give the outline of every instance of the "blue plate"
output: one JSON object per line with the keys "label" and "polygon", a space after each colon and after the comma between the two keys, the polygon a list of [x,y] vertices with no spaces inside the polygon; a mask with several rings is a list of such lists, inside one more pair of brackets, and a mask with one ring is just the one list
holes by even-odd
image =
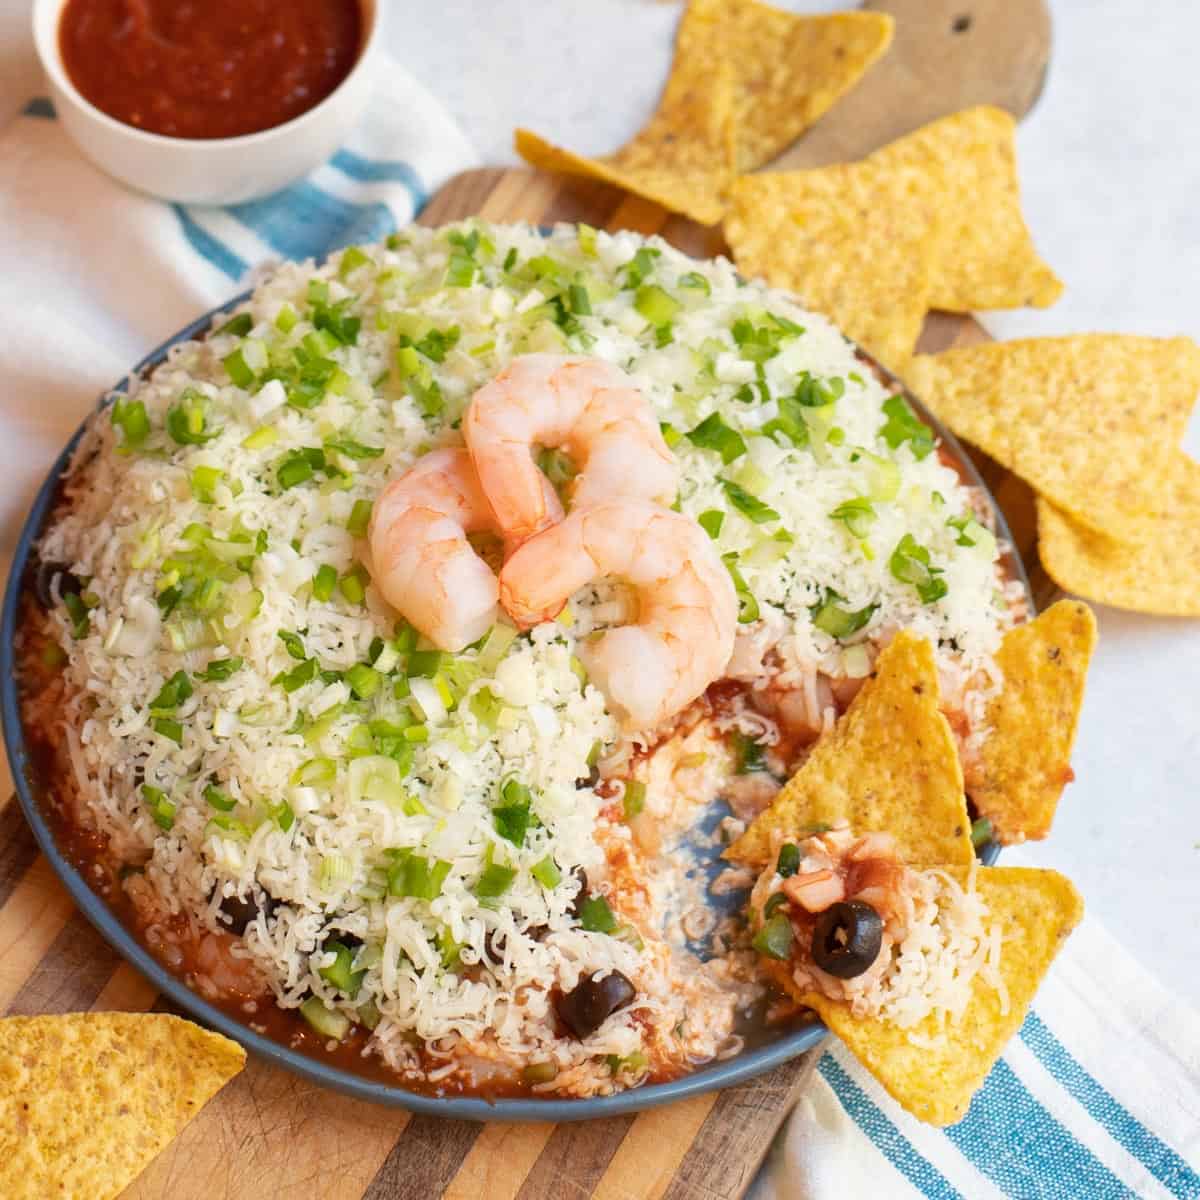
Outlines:
{"label": "blue plate", "polygon": [[[828,1032],[821,1022],[773,1035],[729,1060],[702,1067],[681,1079],[590,1099],[486,1099],[428,1096],[341,1069],[257,1033],[186,986],[146,950],[58,849],[36,794],[38,786],[20,718],[16,677],[15,638],[22,587],[33,547],[54,504],[59,482],[85,429],[81,426],[56,460],[39,491],[19,538],[0,619],[0,716],[18,798],[40,848],[82,912],[112,946],[170,1000],[204,1024],[236,1040],[254,1054],[309,1079],[359,1098],[435,1116],[475,1120],[563,1122],[639,1111],[746,1081],[790,1060],[817,1044]],[[248,290],[190,324],[149,354],[131,372],[136,377],[160,365],[175,344],[204,336],[215,318],[250,297]],[[960,462],[967,480],[991,498],[981,478],[951,433],[910,396],[919,412]],[[1007,563],[1012,574],[1022,582],[1033,611],[1033,601],[1024,567],[1014,550]],[[1011,545],[1011,537],[1001,512],[992,500],[999,535]],[[998,855],[999,845],[988,844],[981,856],[989,865]],[[127,383],[121,382],[112,392],[125,392]]]}

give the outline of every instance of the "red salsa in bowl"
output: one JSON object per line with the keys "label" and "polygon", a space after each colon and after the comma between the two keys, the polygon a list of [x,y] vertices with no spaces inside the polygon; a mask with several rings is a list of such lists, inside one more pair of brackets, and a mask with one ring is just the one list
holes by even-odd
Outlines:
{"label": "red salsa in bowl", "polygon": [[68,0],[63,9],[58,32],[60,55],[69,80],[87,101],[116,120],[150,133],[189,139],[229,138],[255,133],[284,124],[313,108],[333,92],[352,70],[362,47],[364,20],[360,0],[211,0]]}

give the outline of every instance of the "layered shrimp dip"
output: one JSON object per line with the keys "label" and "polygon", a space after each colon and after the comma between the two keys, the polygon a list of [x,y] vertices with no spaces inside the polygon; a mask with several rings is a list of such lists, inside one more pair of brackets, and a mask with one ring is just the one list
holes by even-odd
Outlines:
{"label": "layered shrimp dip", "polygon": [[[745,918],[716,920],[706,875],[680,849],[715,810],[712,856],[762,808],[846,706],[895,631],[909,627],[935,644],[944,700],[969,778],[999,677],[992,655],[1021,606],[1020,587],[1005,578],[988,511],[925,426],[830,324],[781,293],[741,281],[727,261],[695,262],[658,240],[563,225],[547,236],[528,228],[471,224],[405,233],[313,263],[281,265],[202,339],[183,343],[90,421],[43,536],[22,639],[26,729],[42,747],[69,840],[101,890],[157,956],[198,990],[276,1037],[425,1091],[590,1096],[667,1078],[738,1049],[745,1011],[762,996]],[[516,470],[483,456],[470,405],[490,385],[490,433],[517,444]],[[480,521],[446,517],[437,490],[478,467]],[[606,378],[645,411],[603,454]],[[514,483],[540,469],[547,531],[519,530]],[[560,418],[557,369],[569,367],[590,421]],[[657,495],[621,449],[665,463],[673,494]],[[747,899],[753,876],[729,869],[711,887]],[[403,512],[375,510],[386,487],[407,478]],[[445,567],[444,544],[474,562],[470,579]],[[469,629],[457,613],[479,590],[482,627]],[[600,508],[576,504],[584,478],[603,493]],[[401,523],[424,505],[436,511],[417,534]],[[552,412],[538,424],[512,415],[535,401]]]}

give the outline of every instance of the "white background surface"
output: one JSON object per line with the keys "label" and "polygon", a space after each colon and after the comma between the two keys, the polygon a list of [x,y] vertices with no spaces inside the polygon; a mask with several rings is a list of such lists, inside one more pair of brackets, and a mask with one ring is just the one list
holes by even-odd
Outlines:
{"label": "white background surface", "polygon": [[[1047,89],[1019,133],[1019,147],[1027,216],[1041,250],[1067,282],[1068,292],[1053,310],[998,314],[986,323],[1000,337],[1103,330],[1200,336],[1200,76],[1193,51],[1200,38],[1200,10],[1186,0],[1159,0],[1137,7],[1124,0],[1060,0],[1054,4],[1055,48]],[[1036,863],[1060,867],[1078,881],[1091,909],[1139,960],[1195,1006],[1200,999],[1200,625],[1100,610],[1101,635],[1074,761],[1078,778],[1065,795],[1052,839],[1026,852]],[[654,104],[667,68],[678,5],[660,0],[448,0],[412,5],[386,0],[390,52],[452,110],[486,163],[512,161],[511,129],[521,123],[583,151],[611,150],[633,133]],[[17,456],[0,446],[7,485],[0,485],[0,547],[10,553],[29,489],[102,386],[168,333],[147,293],[145,319],[129,321],[145,338],[105,374],[107,354],[64,374],[34,360],[66,352],[47,343],[32,349],[26,365],[53,397],[53,420],[41,412],[7,413],[29,437]],[[0,123],[37,82],[24,34],[28,0],[0,0]],[[58,380],[87,378],[99,369],[96,387],[63,396]],[[821,12],[837,5],[781,0],[788,7]],[[1200,453],[1200,433],[1194,421],[1188,447]]]}

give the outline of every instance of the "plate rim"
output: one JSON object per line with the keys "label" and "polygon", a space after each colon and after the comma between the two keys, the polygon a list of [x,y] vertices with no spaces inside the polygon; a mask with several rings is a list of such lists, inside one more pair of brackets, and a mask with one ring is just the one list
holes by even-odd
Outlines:
{"label": "plate rim", "polygon": [[[258,1057],[309,1080],[351,1096],[424,1115],[481,1121],[561,1123],[633,1113],[743,1083],[799,1056],[823,1040],[829,1030],[820,1020],[726,1060],[713,1062],[675,1080],[628,1089],[608,1096],[568,1099],[486,1098],[427,1095],[329,1064],[257,1032],[231,1014],[212,1004],[150,954],[58,847],[27,773],[30,763],[20,711],[15,658],[15,637],[24,577],[32,550],[54,503],[58,487],[91,420],[136,378],[163,363],[173,347],[207,332],[217,320],[254,295],[251,287],[204,313],[145,355],[112,389],[104,391],[51,465],[23,522],[13,557],[0,616],[0,721],[17,798],[40,849],[82,913],[116,953],[187,1014],[236,1041]],[[999,504],[957,439],[908,389],[902,380],[852,343],[867,362],[899,389],[951,452],[972,485],[984,494],[996,521],[998,537],[1008,545],[1007,566],[1024,590],[1032,613],[1036,606],[1026,569]],[[979,856],[989,866],[999,855],[1000,845],[991,842]]]}

